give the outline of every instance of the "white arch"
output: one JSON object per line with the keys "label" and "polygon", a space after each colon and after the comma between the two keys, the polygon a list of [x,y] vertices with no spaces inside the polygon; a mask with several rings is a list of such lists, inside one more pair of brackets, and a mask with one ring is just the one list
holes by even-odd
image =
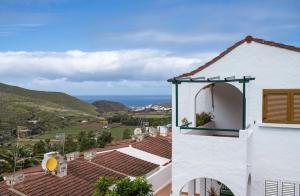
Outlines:
{"label": "white arch", "polygon": [[[218,127],[221,128],[242,128],[242,102],[243,98],[242,91],[234,85],[230,83],[213,83],[213,82],[208,84],[203,87],[195,94],[194,99],[194,120],[196,123],[196,115],[199,104],[203,110],[203,111],[208,112],[214,112],[214,109],[216,109],[216,113],[220,116],[219,120],[228,117],[227,115],[223,117],[222,113],[230,112],[232,110],[234,118],[230,118],[226,120],[224,119],[221,125],[228,126],[235,126],[233,127]],[[203,92],[204,89],[210,88],[212,85],[215,90],[213,94],[209,92],[205,91]],[[214,103],[213,99],[217,103],[213,105],[219,104],[219,107],[208,106]],[[227,102],[229,102],[231,107],[229,109]],[[201,92],[206,93],[210,94],[200,94]],[[199,98],[199,95],[204,96]],[[223,104],[224,100],[226,104]]]}
{"label": "white arch", "polygon": [[185,185],[192,180],[201,179],[206,179],[204,178],[209,179],[215,180],[223,184],[229,188],[234,195],[238,195],[233,191],[233,189],[230,184],[229,186],[227,182],[226,184],[225,182],[218,179],[211,177],[207,177],[208,176],[204,177],[198,177],[191,179],[187,181],[181,186],[180,191],[181,192]]}

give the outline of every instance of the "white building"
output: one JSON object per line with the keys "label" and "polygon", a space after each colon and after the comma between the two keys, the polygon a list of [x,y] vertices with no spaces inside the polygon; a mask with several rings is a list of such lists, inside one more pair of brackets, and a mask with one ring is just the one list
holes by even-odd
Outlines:
{"label": "white building", "polygon": [[[253,196],[299,196],[300,172],[300,48],[254,38],[247,36],[246,38],[238,42],[204,65],[193,71],[168,80],[172,85],[172,111],[173,143],[172,152],[173,156],[172,181],[172,188],[173,196],[181,195],[182,192],[186,192],[190,195],[200,194],[202,196],[209,196],[209,191],[214,188],[218,195]],[[213,118],[211,122],[201,126],[196,124],[196,113],[210,114]],[[181,120],[187,118],[189,124],[182,125]]]}

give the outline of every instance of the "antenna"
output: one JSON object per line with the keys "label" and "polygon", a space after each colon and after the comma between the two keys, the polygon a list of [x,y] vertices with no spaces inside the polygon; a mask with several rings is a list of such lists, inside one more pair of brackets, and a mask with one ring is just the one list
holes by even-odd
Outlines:
{"label": "antenna", "polygon": [[65,133],[63,132],[61,133],[57,133],[55,137],[57,139],[61,141],[62,141],[62,154],[65,155],[64,151],[65,141]]}
{"label": "antenna", "polygon": [[18,155],[19,143],[19,131],[17,128],[17,138],[16,149],[14,159],[13,173],[13,177],[11,185],[11,187],[12,189],[15,181],[15,179],[16,167]]}

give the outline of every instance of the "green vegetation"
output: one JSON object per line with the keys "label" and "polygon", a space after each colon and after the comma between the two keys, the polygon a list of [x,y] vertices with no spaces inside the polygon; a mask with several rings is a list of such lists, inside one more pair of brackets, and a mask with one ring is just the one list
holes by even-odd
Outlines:
{"label": "green vegetation", "polygon": [[96,109],[93,105],[85,103],[73,97],[63,93],[35,91],[21,88],[0,83],[0,99],[1,103],[0,118],[0,144],[16,136],[16,130],[17,126],[23,126],[28,128],[31,130],[31,134],[39,134],[73,125],[82,121],[82,120],[97,121],[96,116],[97,114]]}
{"label": "green vegetation", "polygon": [[130,139],[132,134],[131,133],[130,129],[126,128],[125,130],[124,128],[122,139]]}
{"label": "green vegetation", "polygon": [[89,128],[82,128],[74,126],[72,126],[70,127],[60,128],[56,130],[49,131],[44,134],[37,135],[32,137],[32,138],[45,139],[51,139],[55,138],[56,135],[60,133],[65,133],[67,135],[73,135],[73,136],[77,135],[82,131],[90,131],[95,129]]}
{"label": "green vegetation", "polygon": [[133,135],[133,132],[136,127],[137,126],[126,126],[122,125],[120,126],[107,129],[111,132],[113,138],[115,139],[113,140],[119,140],[123,138],[123,133],[125,129],[129,129],[131,135],[132,133]]}
{"label": "green vegetation", "polygon": [[[40,159],[35,157],[30,147],[24,146],[20,146],[18,149],[18,157],[19,157],[16,163],[16,167],[19,168],[26,168],[40,163]],[[14,158],[16,154],[16,149],[18,148],[15,148],[11,150],[5,149],[1,149],[0,147],[0,182],[2,178],[2,174],[6,172],[13,172],[14,168]]]}
{"label": "green vegetation", "polygon": [[132,180],[128,177],[121,179],[114,178],[110,177],[101,177],[97,180],[96,185],[96,190],[94,194],[92,195],[97,196],[149,196],[153,195],[152,186],[145,178],[141,177],[137,177],[136,179]]}
{"label": "green vegetation", "polygon": [[159,114],[153,115],[155,116],[149,114],[147,115],[140,115],[136,114],[132,115],[128,114],[115,114],[115,115],[108,118],[109,122],[115,123],[119,123],[130,126],[139,126],[141,121],[148,122],[149,124],[149,126],[157,126],[171,123],[171,114],[157,115]]}
{"label": "green vegetation", "polygon": [[129,108],[124,105],[120,103],[106,100],[100,100],[93,103],[93,105],[97,108],[97,112],[101,113],[106,112],[112,112],[125,111],[129,111]]}
{"label": "green vegetation", "polygon": [[196,114],[196,126],[202,126],[206,124],[207,123],[212,121],[213,117],[212,113],[209,113],[203,112],[199,114]]}

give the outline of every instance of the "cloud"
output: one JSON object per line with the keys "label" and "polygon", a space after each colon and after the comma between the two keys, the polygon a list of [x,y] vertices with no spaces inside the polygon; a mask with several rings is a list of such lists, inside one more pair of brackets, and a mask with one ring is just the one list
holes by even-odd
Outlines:
{"label": "cloud", "polygon": [[138,31],[140,32],[135,32],[126,34],[122,37],[129,39],[137,41],[149,41],[162,42],[183,43],[199,43],[218,42],[225,42],[232,41],[240,39],[241,35],[240,34],[226,33],[212,33],[198,34],[174,33],[158,31]]}
{"label": "cloud", "polygon": [[60,82],[65,81],[79,82],[90,81],[123,81],[123,83],[127,81],[164,81],[168,78],[195,68],[212,56],[215,53],[207,53],[190,56],[177,55],[164,50],[148,49],[137,49],[133,50],[123,50],[107,51],[87,52],[76,50],[61,52],[28,52],[24,51],[12,52],[0,52],[0,78],[11,81],[14,79],[30,80],[37,79],[41,82],[54,81]]}

